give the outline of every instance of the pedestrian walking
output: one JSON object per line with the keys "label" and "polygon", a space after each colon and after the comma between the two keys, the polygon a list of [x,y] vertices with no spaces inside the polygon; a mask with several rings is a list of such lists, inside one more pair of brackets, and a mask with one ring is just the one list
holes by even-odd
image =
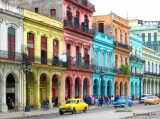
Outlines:
{"label": "pedestrian walking", "polygon": [[111,101],[112,106],[114,101],[114,96],[112,94]]}
{"label": "pedestrian walking", "polygon": [[52,98],[52,102],[54,108],[55,105],[54,98]]}
{"label": "pedestrian walking", "polygon": [[101,97],[99,101],[100,103],[101,108],[103,104],[103,97]]}
{"label": "pedestrian walking", "polygon": [[49,108],[49,101],[47,97],[46,99],[46,109],[48,112]]}
{"label": "pedestrian walking", "polygon": [[93,95],[91,98],[91,105],[94,105],[95,99],[95,97]]}
{"label": "pedestrian walking", "polygon": [[98,103],[98,98],[96,96],[95,101],[95,106],[96,106],[100,105]]}
{"label": "pedestrian walking", "polygon": [[107,98],[107,108],[109,105],[110,100],[108,96]]}
{"label": "pedestrian walking", "polygon": [[43,111],[47,110],[46,109],[46,102],[44,98],[42,103],[43,107]]}

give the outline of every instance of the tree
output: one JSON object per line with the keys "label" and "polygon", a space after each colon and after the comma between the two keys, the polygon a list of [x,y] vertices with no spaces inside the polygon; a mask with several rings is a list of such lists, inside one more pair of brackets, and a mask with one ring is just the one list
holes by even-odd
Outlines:
{"label": "tree", "polygon": [[[129,67],[127,65],[123,65],[123,63],[121,66],[123,75],[126,77],[126,82],[127,80],[127,78],[130,72],[129,71]],[[126,87],[126,91],[124,92],[126,92],[125,97],[126,95],[125,104],[125,111],[128,111],[128,96],[127,92],[128,92]]]}

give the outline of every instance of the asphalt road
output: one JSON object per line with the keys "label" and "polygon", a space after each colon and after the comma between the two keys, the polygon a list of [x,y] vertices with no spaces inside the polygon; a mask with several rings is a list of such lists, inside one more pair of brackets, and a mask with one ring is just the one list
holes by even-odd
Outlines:
{"label": "asphalt road", "polygon": [[[119,109],[123,109],[121,108],[116,108],[116,109],[113,107],[100,107],[96,108],[90,109],[86,112],[88,113],[78,112],[76,113],[78,114],[75,114],[67,113],[63,115],[59,115],[59,113],[50,114],[46,115],[42,115],[34,117],[26,118],[22,118],[25,119],[84,119],[82,118],[89,119],[98,119],[102,117],[107,117],[107,114],[111,116],[107,119],[109,119],[113,118],[114,119],[121,117],[121,115],[124,116],[123,114],[125,113],[121,112],[123,113],[119,113],[119,116],[114,115],[113,111]],[[152,108],[153,109],[157,108],[157,110],[160,110],[160,104],[158,105],[150,105],[144,106],[144,104],[136,104],[132,107],[129,107],[129,109],[134,110],[145,110],[143,111],[150,109],[151,111],[152,112]],[[148,114],[142,113],[144,114],[142,114],[138,117],[134,117],[134,119],[159,119],[160,117],[160,112],[156,112],[156,113],[151,113],[148,117]],[[134,113],[132,112],[129,113],[133,113],[134,116]],[[135,116],[137,114],[136,112]],[[112,110],[112,114],[111,112]]]}

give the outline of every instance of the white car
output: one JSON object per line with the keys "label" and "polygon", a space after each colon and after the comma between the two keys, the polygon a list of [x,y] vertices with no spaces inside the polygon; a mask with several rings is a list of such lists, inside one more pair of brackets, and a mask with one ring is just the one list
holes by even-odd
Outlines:
{"label": "white car", "polygon": [[141,102],[144,102],[145,98],[146,100],[148,96],[154,96],[151,94],[143,94],[141,97]]}

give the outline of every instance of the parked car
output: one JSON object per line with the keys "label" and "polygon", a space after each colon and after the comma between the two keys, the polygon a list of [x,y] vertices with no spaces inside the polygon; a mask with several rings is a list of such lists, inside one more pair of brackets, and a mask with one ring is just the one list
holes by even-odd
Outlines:
{"label": "parked car", "polygon": [[150,104],[150,105],[153,104],[157,104],[155,103],[159,104],[159,98],[156,96],[148,96],[147,99],[145,99],[144,103],[145,105]]}
{"label": "parked car", "polygon": [[[114,106],[115,108],[120,107],[124,107],[125,105],[125,101],[126,97],[124,96],[120,96],[122,97],[119,97],[117,101],[114,102]],[[130,100],[130,98],[128,98],[128,106],[131,106],[129,107],[133,106],[133,102],[134,101]]]}
{"label": "parked car", "polygon": [[81,99],[70,99],[66,101],[66,105],[65,103],[64,105],[60,106],[59,111],[60,115],[63,115],[65,113],[72,112],[72,114],[74,114],[78,111],[81,111],[86,112],[88,108],[88,104],[84,103],[85,102]]}
{"label": "parked car", "polygon": [[141,102],[142,102],[146,101],[144,100],[147,99],[148,96],[154,96],[150,94],[143,94],[141,97]]}

